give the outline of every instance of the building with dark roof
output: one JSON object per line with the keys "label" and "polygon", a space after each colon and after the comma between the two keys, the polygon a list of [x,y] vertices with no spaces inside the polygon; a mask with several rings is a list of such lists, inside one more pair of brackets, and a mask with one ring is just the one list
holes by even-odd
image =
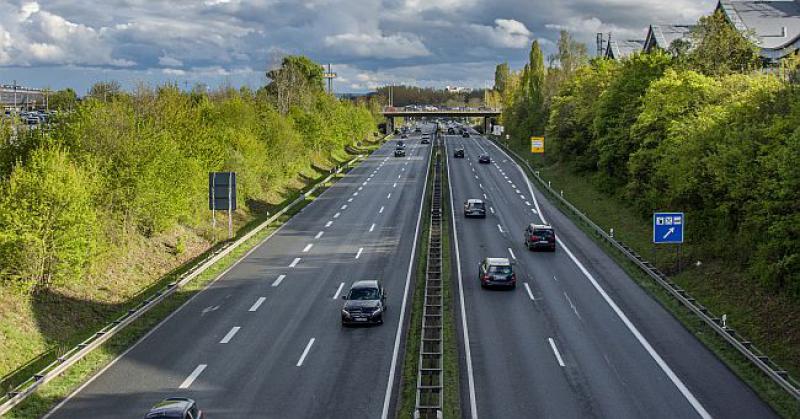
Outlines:
{"label": "building with dark roof", "polygon": [[605,51],[604,57],[609,59],[620,60],[628,57],[643,50],[645,40],[610,40]]}
{"label": "building with dark roof", "polygon": [[691,31],[695,25],[650,25],[646,38],[644,42],[643,50],[648,53],[656,49],[667,51],[675,40],[680,40],[691,41]]}
{"label": "building with dark roof", "polygon": [[754,40],[761,49],[761,56],[770,61],[775,61],[797,51],[800,46],[800,0],[760,0],[756,1],[728,0],[720,0],[716,9],[723,12],[734,27],[744,34],[756,36]]}

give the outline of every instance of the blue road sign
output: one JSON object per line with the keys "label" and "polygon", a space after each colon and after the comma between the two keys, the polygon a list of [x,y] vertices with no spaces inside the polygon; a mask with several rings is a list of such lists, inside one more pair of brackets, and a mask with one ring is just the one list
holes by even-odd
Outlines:
{"label": "blue road sign", "polygon": [[678,244],[683,243],[683,237],[685,222],[685,218],[684,213],[664,212],[666,213],[654,213],[653,218],[653,242],[656,244]]}

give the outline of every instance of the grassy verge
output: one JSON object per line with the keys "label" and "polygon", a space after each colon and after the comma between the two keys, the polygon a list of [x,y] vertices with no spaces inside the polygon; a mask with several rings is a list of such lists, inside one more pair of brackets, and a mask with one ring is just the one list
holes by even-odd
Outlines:
{"label": "grassy verge", "polygon": [[[562,164],[547,165],[541,157],[533,156],[521,146],[511,148],[520,155],[528,157],[532,167],[539,171],[542,178],[551,182],[554,189],[564,191],[564,196],[598,225],[605,229],[614,228],[616,238],[624,242],[665,272],[671,273],[671,278],[716,315],[727,314],[731,325],[793,374],[799,376],[800,345],[794,344],[799,325],[797,308],[787,301],[775,302],[775,296],[765,296],[765,292],[746,280],[735,267],[726,266],[721,261],[707,260],[699,265],[685,263],[686,269],[676,269],[678,260],[674,248],[652,249],[650,220],[645,220],[619,198],[605,194],[591,177],[578,175],[569,167]],[[605,242],[565,208],[560,209],[591,237],[645,290],[671,312],[682,324],[708,347],[733,371],[782,416],[790,418],[800,418],[800,404],[693,314],[614,248]],[[698,250],[689,248],[687,254],[699,254]],[[775,318],[784,318],[783,322],[776,322]]]}
{"label": "grassy verge", "polygon": [[[403,364],[403,374],[401,380],[398,418],[413,418],[416,399],[416,387],[421,339],[421,328],[425,288],[428,239],[430,229],[430,193],[432,189],[434,164],[432,164],[428,182],[428,194],[425,199],[418,251],[414,290],[410,318],[410,325],[406,338],[406,348]],[[446,170],[443,166],[443,181],[442,254],[443,336],[444,343],[443,376],[444,393],[443,400],[443,418],[461,418],[458,353],[457,340],[452,292],[452,280],[449,227],[450,220],[447,206],[446,183]]]}
{"label": "grassy verge", "polygon": [[[255,235],[184,287],[145,314],[100,347],[86,356],[60,376],[42,387],[10,412],[7,417],[12,418],[33,418],[41,416],[85,381],[136,342],[156,325],[193,296],[202,290],[226,269],[282,225],[306,205],[313,201],[314,197],[310,195],[305,201],[290,210],[271,225]],[[211,249],[158,281],[150,289],[156,289],[174,280],[182,273],[207,255]],[[237,237],[241,237],[268,218],[266,214],[260,218],[252,220],[237,232]],[[134,307],[150,293],[143,293],[125,306]],[[284,206],[299,197],[300,191],[296,191],[284,201]],[[331,183],[326,183],[316,192],[316,196],[322,193]],[[350,159],[334,158],[335,164],[340,164]],[[119,315],[118,311],[105,321],[111,321]],[[375,147],[361,149],[365,154]],[[318,181],[328,175],[324,174],[319,177]]]}

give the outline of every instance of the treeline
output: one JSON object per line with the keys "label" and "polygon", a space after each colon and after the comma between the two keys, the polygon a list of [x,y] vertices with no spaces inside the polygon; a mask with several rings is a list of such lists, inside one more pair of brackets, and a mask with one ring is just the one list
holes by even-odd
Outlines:
{"label": "treeline", "polygon": [[[281,68],[272,71],[270,85],[257,91],[225,89],[209,93],[205,91],[182,92],[175,86],[141,87],[132,93],[115,90],[89,96],[80,102],[71,102],[74,111],[62,113],[51,132],[40,130],[22,131],[13,139],[6,126],[0,126],[0,275],[4,284],[18,284],[28,289],[80,279],[113,248],[123,246],[126,235],[139,234],[148,237],[181,224],[210,236],[207,197],[208,171],[236,171],[238,180],[238,206],[244,211],[278,194],[304,170],[308,170],[313,162],[327,162],[333,153],[343,154],[344,148],[374,135],[376,123],[367,107],[339,101],[324,92],[321,79],[306,71],[316,64],[303,57],[286,57]],[[282,83],[287,75],[303,77],[290,86]]]}
{"label": "treeline", "polygon": [[[520,145],[532,134],[546,134],[547,160],[565,162],[577,170],[594,176],[606,191],[623,197],[647,219],[655,209],[687,211],[688,239],[704,256],[720,259],[747,272],[749,277],[773,290],[800,297],[800,123],[800,90],[793,84],[767,71],[759,71],[758,48],[733,29],[719,13],[701,19],[692,36],[691,49],[679,44],[667,52],[637,54],[619,62],[597,59],[573,69],[558,69],[564,76],[555,90],[546,84],[549,72],[544,69],[538,45],[533,46],[531,63],[521,72],[508,75],[504,120]],[[569,47],[559,53],[575,54]]]}
{"label": "treeline", "polygon": [[411,86],[399,85],[397,86],[385,86],[377,89],[377,95],[383,103],[388,104],[391,95],[393,105],[399,107],[411,105],[459,106],[479,106],[483,104],[485,89],[476,89],[469,92],[450,92],[444,89],[426,88]]}

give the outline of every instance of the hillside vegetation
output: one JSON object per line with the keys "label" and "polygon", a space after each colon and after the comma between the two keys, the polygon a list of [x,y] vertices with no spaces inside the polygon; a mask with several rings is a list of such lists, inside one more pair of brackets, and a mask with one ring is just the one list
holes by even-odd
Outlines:
{"label": "hillside vegetation", "polygon": [[76,338],[98,327],[159,278],[227,236],[227,224],[220,215],[217,232],[212,229],[208,200],[208,173],[214,171],[236,171],[238,184],[236,227],[263,216],[292,193],[348,157],[346,150],[374,138],[376,122],[367,106],[340,101],[323,92],[320,67],[304,57],[287,57],[281,67],[270,72],[271,84],[257,91],[226,89],[208,93],[203,88],[188,93],[169,85],[123,92],[113,82],[97,86],[89,96],[60,117],[50,130],[21,131],[15,140],[6,124],[0,126],[0,345],[0,376],[6,375],[34,357],[60,345],[74,344]]}

